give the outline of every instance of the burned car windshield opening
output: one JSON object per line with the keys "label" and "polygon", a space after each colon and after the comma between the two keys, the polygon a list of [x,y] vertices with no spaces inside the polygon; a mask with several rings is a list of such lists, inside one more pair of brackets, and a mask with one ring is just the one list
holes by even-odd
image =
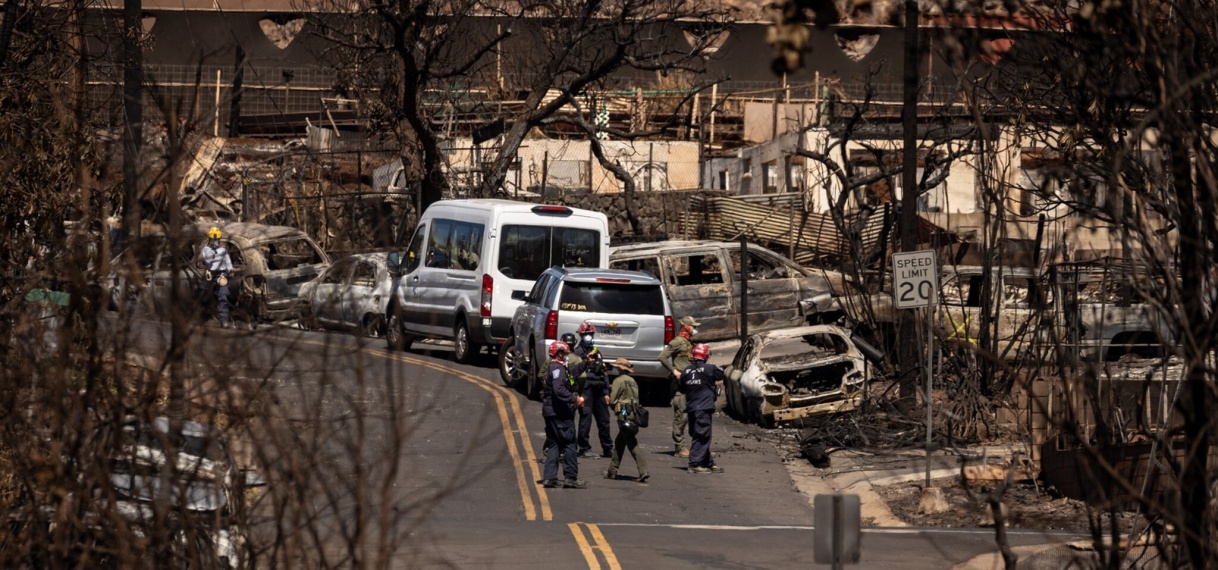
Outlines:
{"label": "burned car windshield opening", "polygon": [[557,227],[522,225],[504,225],[499,254],[499,271],[510,278],[534,280],[544,271],[553,266],[570,267],[594,267],[599,263],[598,246],[601,234],[594,230]]}
{"label": "burned car windshield opening", "polygon": [[290,238],[258,244],[259,249],[266,260],[269,271],[292,269],[304,265],[323,263],[324,259],[320,251],[315,248],[309,241],[303,238]]}
{"label": "burned car windshield opening", "polygon": [[809,358],[826,358],[846,354],[849,350],[844,340],[837,335],[823,334],[813,334],[800,337],[775,340],[765,345],[760,356],[769,365],[780,365],[784,363],[797,364],[804,362]]}
{"label": "burned car windshield opening", "polygon": [[594,313],[660,315],[665,315],[663,293],[659,284],[641,286],[637,285],[602,283],[585,283],[571,281],[563,290],[559,306],[559,310],[574,310]]}

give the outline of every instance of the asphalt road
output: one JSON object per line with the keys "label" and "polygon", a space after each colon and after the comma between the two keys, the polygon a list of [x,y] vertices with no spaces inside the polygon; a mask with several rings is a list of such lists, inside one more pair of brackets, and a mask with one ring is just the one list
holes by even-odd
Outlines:
{"label": "asphalt road", "polygon": [[[268,415],[275,416],[256,458],[277,490],[290,486],[276,482],[290,480],[314,490],[306,507],[281,506],[287,501],[267,500],[266,516],[324,522],[319,539],[333,561],[389,559],[387,567],[522,568],[813,568],[813,514],[810,498],[798,492],[774,446],[758,437],[755,426],[744,426],[726,416],[715,417],[713,448],[725,474],[687,474],[684,460],[671,456],[670,408],[651,407],[651,425],[639,434],[652,477],[645,485],[635,482],[633,460],[626,458],[618,481],[601,478],[609,459],[580,459],[580,477],[589,483],[588,489],[544,489],[537,459],[544,436],[540,404],[501,384],[490,355],[471,366],[454,364],[443,346],[420,345],[408,352],[389,353],[382,341],[357,339],[349,335],[281,329],[252,332],[207,329],[192,341],[191,366],[247,381],[272,394]],[[992,529],[866,528],[863,534],[861,568],[944,569],[995,549]],[[1010,538],[1015,546],[1060,541],[1061,535],[1015,531]],[[140,335],[140,350],[154,355],[163,341],[156,332]],[[165,332],[164,325],[147,325],[145,330]]]}

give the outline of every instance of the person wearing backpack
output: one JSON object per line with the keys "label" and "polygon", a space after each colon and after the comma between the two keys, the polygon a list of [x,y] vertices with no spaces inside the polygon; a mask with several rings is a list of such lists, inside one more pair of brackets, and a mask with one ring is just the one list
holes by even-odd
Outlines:
{"label": "person wearing backpack", "polygon": [[641,484],[648,480],[649,474],[644,455],[640,453],[637,438],[639,426],[636,408],[640,406],[639,389],[636,380],[629,374],[633,373],[633,366],[627,359],[618,357],[610,366],[617,372],[610,391],[610,406],[619,421],[619,428],[614,439],[610,466],[604,475],[606,479],[616,479],[625,450],[628,450],[635,461],[639,474],[636,481]]}

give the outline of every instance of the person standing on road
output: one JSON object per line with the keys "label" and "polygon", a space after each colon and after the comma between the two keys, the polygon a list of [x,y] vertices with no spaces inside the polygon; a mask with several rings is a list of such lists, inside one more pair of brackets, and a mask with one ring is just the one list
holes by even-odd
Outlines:
{"label": "person standing on road", "polygon": [[674,455],[678,457],[689,457],[689,451],[685,444],[685,433],[687,424],[686,397],[679,389],[679,381],[683,370],[690,365],[692,346],[691,339],[700,323],[690,315],[680,320],[681,328],[678,335],[667,344],[659,355],[659,360],[670,373],[670,382],[671,404],[674,414],[672,425],[672,438],[674,446]]}
{"label": "person standing on road", "polygon": [[[578,470],[574,416],[575,409],[583,404],[583,398],[575,391],[575,382],[568,370],[566,365],[569,348],[564,342],[556,341],[549,348],[550,363],[547,368],[542,410],[545,423],[546,437],[555,443],[546,452],[546,459],[543,471],[543,486],[547,488],[585,488],[586,483],[578,479]],[[558,465],[561,454],[565,480],[560,483],[557,478]]]}
{"label": "person standing on road", "polygon": [[615,479],[625,451],[628,450],[635,461],[639,474],[636,482],[643,483],[648,480],[649,474],[644,455],[639,452],[637,438],[637,420],[633,413],[633,406],[640,404],[639,390],[636,380],[632,378],[633,366],[627,359],[618,357],[612,364],[612,368],[618,373],[611,387],[610,402],[615,415],[634,424],[635,432],[620,427],[615,438],[610,468],[605,472],[605,479]]}
{"label": "person standing on road", "polygon": [[714,463],[710,449],[712,433],[712,422],[718,391],[718,383],[724,380],[724,372],[718,367],[705,361],[710,357],[710,347],[706,344],[696,344],[692,350],[692,362],[680,375],[680,390],[686,397],[691,441],[688,468],[689,473],[722,473],[723,469]]}
{"label": "person standing on road", "polygon": [[595,418],[601,451],[599,457],[610,458],[613,444],[610,432],[610,414],[609,410],[610,390],[608,375],[602,356],[594,345],[595,326],[589,322],[583,322],[578,329],[580,343],[573,349],[573,355],[580,360],[570,367],[572,375],[576,377],[585,403],[579,409],[578,436],[579,457],[593,458],[598,456],[592,451],[590,440],[592,420]]}
{"label": "person standing on road", "polygon": [[[543,443],[540,462],[544,463],[546,457],[550,448],[554,446],[555,442],[549,436],[548,431],[546,437]],[[575,334],[571,333],[564,333],[559,339],[569,347],[577,344],[577,338]],[[566,359],[568,370],[577,362],[572,355]],[[547,358],[542,368],[548,370],[552,360],[547,354]],[[543,388],[549,384],[548,378],[543,378]]]}
{"label": "person standing on road", "polygon": [[204,281],[200,285],[201,295],[205,302],[210,302],[213,295],[216,305],[216,316],[222,327],[229,327],[229,305],[230,293],[228,282],[233,266],[229,252],[219,241],[222,236],[221,230],[214,226],[209,229],[207,235],[210,241],[201,249],[201,255],[205,270],[204,275]]}

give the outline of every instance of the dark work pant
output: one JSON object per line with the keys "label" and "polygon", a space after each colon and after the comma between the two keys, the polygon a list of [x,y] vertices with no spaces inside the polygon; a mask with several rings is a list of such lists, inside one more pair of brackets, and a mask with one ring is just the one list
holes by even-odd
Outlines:
{"label": "dark work pant", "polygon": [[691,441],[688,467],[695,467],[699,466],[710,467],[714,463],[711,458],[710,447],[712,435],[712,424],[713,410],[687,410]]}
{"label": "dark work pant", "polygon": [[200,294],[201,300],[205,308],[209,305],[214,302],[215,317],[222,322],[227,322],[230,317],[230,299],[231,293],[228,285],[222,286],[218,286],[214,280],[203,280],[200,284]]}
{"label": "dark work pant", "polygon": [[578,470],[574,419],[569,417],[561,418],[547,415],[544,419],[547,438],[555,444],[546,450],[546,459],[543,470],[543,480],[557,480],[559,457],[560,453],[562,457],[563,471],[566,479],[578,479]]}
{"label": "dark work pant", "polygon": [[592,420],[596,420],[600,449],[602,455],[608,455],[612,452],[613,442],[610,432],[610,411],[600,388],[589,388],[584,391],[585,404],[579,410],[578,448],[581,453],[591,449],[590,436]]}
{"label": "dark work pant", "polygon": [[648,470],[645,457],[639,449],[636,435],[628,433],[619,429],[618,433],[614,441],[614,448],[611,463],[609,470],[610,474],[616,476],[619,469],[625,452],[628,451],[635,461],[638,469],[639,475],[647,474]]}

